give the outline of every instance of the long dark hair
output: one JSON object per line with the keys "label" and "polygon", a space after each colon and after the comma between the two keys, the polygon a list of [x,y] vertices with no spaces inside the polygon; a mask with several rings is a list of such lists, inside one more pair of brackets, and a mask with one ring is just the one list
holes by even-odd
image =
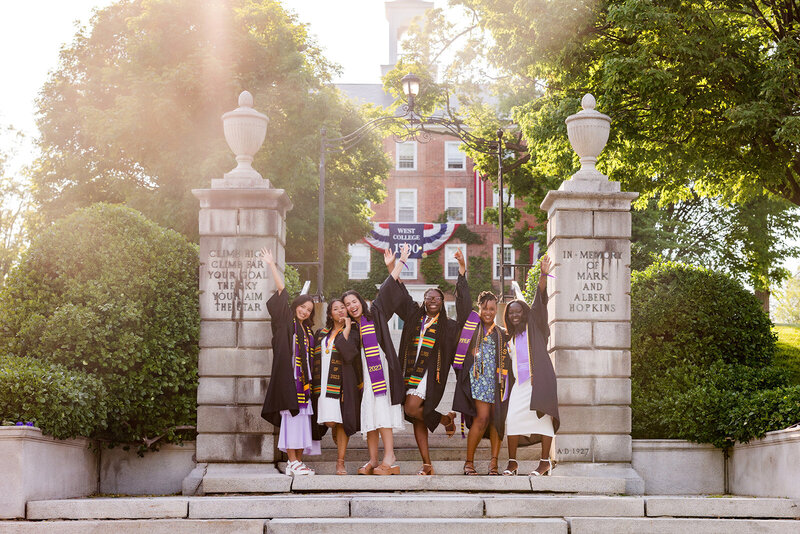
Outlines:
{"label": "long dark hair", "polygon": [[[290,308],[292,319],[296,319],[296,309],[307,302],[311,302],[313,306],[313,299],[310,295],[304,294],[306,295],[301,295],[292,300],[290,304]],[[313,307],[309,316],[302,324],[313,328],[315,312],[315,307],[311,306]]]}
{"label": "long dark hair", "polygon": [[[509,335],[513,337],[524,332],[527,327],[527,320],[530,309],[529,305],[523,300],[516,299],[508,303],[505,308],[503,318],[505,327]],[[518,304],[522,306],[523,310],[523,318],[518,330],[511,323],[509,319],[509,311],[512,304]]]}
{"label": "long dark hair", "polygon": [[[342,294],[341,299],[344,304],[344,299],[348,296],[354,296],[358,299],[361,304],[362,308],[362,315],[370,321],[374,320],[372,316],[366,302],[363,298],[357,291],[353,290],[349,290]],[[350,313],[348,309],[348,316]]]}
{"label": "long dark hair", "polygon": [[340,302],[344,307],[344,302],[342,298],[334,298],[327,303],[326,317],[326,328],[330,330],[333,329],[334,321],[332,315],[332,307],[336,302]]}

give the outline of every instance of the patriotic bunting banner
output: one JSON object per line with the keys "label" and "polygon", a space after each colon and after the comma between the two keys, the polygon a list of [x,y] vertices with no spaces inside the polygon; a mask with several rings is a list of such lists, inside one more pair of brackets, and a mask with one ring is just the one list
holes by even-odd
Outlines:
{"label": "patriotic bunting banner", "polygon": [[428,254],[439,250],[452,236],[459,225],[452,223],[374,223],[372,232],[364,240],[372,247],[381,251],[388,248],[399,254],[401,244],[409,244],[411,248],[410,258],[421,258]]}

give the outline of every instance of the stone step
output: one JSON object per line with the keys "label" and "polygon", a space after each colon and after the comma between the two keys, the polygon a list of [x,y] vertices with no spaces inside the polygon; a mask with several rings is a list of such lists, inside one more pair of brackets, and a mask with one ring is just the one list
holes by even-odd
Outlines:
{"label": "stone step", "polygon": [[[434,458],[432,462],[436,475],[463,475],[463,469],[464,463],[463,459],[442,461]],[[310,457],[305,463],[319,475],[336,475],[336,461],[319,461],[314,457]],[[416,458],[411,460],[395,462],[400,468],[400,473],[406,475],[416,475],[422,464],[417,451]],[[356,475],[358,469],[368,461],[368,455],[365,451],[362,459],[357,461],[346,461],[345,466],[349,475]],[[527,461],[519,460],[519,474],[527,475],[538,466],[538,461]],[[477,460],[473,464],[480,475],[486,475],[488,471],[489,459]],[[499,466],[499,472],[502,473],[507,464],[507,460],[501,460]],[[285,472],[286,462],[278,462],[278,468],[281,472]]]}
{"label": "stone step", "polygon": [[524,519],[510,519],[426,518],[422,519],[412,518],[360,518],[338,519],[276,519],[268,522],[266,532],[270,534],[295,534],[299,532],[313,532],[317,534],[373,534],[377,532],[384,534],[408,534],[415,531],[421,531],[427,534],[451,534],[455,532],[462,534],[484,534],[488,531],[527,534],[567,534],[568,526],[566,520],[554,518]]}
{"label": "stone step", "polygon": [[748,534],[752,533],[767,534],[788,534],[800,531],[800,521],[794,520],[764,519],[708,519],[686,518],[620,518],[598,517],[583,517],[581,518],[566,518],[570,526],[569,534],[672,534],[681,532],[695,534]]}
{"label": "stone step", "polygon": [[0,521],[0,534],[76,534],[99,533],[130,534],[265,534],[265,523],[264,519],[217,520],[160,519],[151,520],[135,520],[51,521],[42,522],[34,521]]}
{"label": "stone step", "polygon": [[[454,446],[430,448],[431,459],[435,462],[440,461],[463,461],[466,454],[466,440],[459,439]],[[336,447],[323,448],[320,455],[307,457],[308,463],[335,462],[338,456]],[[538,461],[541,454],[541,446],[519,448],[517,452],[517,459],[521,461]],[[395,448],[394,452],[398,461],[420,461],[419,451],[416,447],[410,448]],[[346,459],[368,458],[366,445],[354,447],[352,443],[348,443]],[[488,440],[485,445],[477,449],[475,455],[476,461],[484,461],[488,462],[491,456]],[[506,447],[501,450],[499,458],[502,466],[506,464],[508,456]]]}

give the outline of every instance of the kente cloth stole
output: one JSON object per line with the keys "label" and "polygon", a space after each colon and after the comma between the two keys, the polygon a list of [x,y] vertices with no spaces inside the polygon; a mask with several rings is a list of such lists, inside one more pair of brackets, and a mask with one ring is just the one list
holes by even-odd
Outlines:
{"label": "kente cloth stole", "polygon": [[[331,348],[331,357],[328,372],[327,384],[325,386],[325,397],[337,399],[341,398],[342,384],[342,359],[335,345],[335,339],[342,330],[338,328],[335,332],[331,333],[329,328],[324,328],[320,333],[321,344],[314,348],[315,359],[314,360],[314,375],[321,378],[322,351],[325,345],[329,344]],[[318,396],[322,393],[322,384],[314,384],[314,394]]]}
{"label": "kente cloth stole", "polygon": [[461,369],[462,367],[474,333],[480,323],[480,318],[478,313],[473,310],[469,315],[461,332],[458,343],[453,364],[453,369]]}
{"label": "kente cloth stole", "polygon": [[301,343],[305,349],[305,356],[313,358],[312,350],[313,340],[310,330],[306,325],[300,324],[295,318],[294,322],[295,330],[294,351],[295,378],[298,406],[306,406],[310,397],[311,389],[311,381],[307,379],[303,357],[300,350]]}
{"label": "kente cloth stole", "polygon": [[365,358],[374,396],[384,396],[387,392],[387,385],[380,357],[380,350],[378,342],[374,323],[368,320],[362,315],[360,318],[359,329],[362,345],[364,349]]}
{"label": "kente cloth stole", "polygon": [[[436,336],[438,325],[439,313],[429,323],[424,335],[420,336],[426,323],[424,322],[425,316],[423,315],[419,332],[413,339],[407,348],[405,356],[405,370],[404,375],[406,386],[410,388],[416,388],[420,383],[426,369],[428,359],[432,351],[436,341]],[[439,379],[439,370],[437,367],[437,382]],[[417,348],[420,347],[419,357],[417,357]]]}
{"label": "kente cloth stole", "polygon": [[498,361],[497,376],[500,389],[499,394],[502,403],[509,397],[510,389],[508,386],[509,379],[508,377],[510,361],[508,345],[508,339],[501,329],[498,333],[499,344],[497,348],[498,352]]}
{"label": "kente cloth stole", "polygon": [[517,381],[521,383],[527,381],[531,376],[533,366],[530,360],[530,352],[528,344],[528,334],[527,329],[521,334],[515,336],[515,348],[518,374]]}

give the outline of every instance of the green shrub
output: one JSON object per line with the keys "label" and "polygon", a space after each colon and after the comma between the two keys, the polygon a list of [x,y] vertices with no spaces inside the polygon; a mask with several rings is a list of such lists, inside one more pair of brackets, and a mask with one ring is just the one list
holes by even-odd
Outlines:
{"label": "green shrub", "polygon": [[800,421],[800,389],[789,387],[786,372],[772,365],[776,338],[767,315],[763,312],[757,299],[739,284],[725,275],[701,268],[673,263],[656,263],[632,276],[631,309],[632,326],[631,347],[633,434],[634,438],[679,438],[726,447],[733,440],[746,441]]}
{"label": "green shrub", "polygon": [[17,421],[31,421],[45,433],[59,439],[81,436],[90,436],[107,424],[106,390],[103,383],[92,375],[54,364],[49,364],[33,358],[0,355],[0,420]]}
{"label": "green shrub", "polygon": [[103,382],[107,391],[108,416],[106,425],[95,436],[115,442],[139,442],[167,432],[167,441],[180,438],[168,429],[178,425],[194,425],[196,415],[197,354],[199,325],[198,306],[198,267],[197,248],[176,232],[162,228],[132,209],[98,203],[58,221],[36,239],[10,274],[0,295],[0,342],[7,353],[36,359],[93,375]]}

